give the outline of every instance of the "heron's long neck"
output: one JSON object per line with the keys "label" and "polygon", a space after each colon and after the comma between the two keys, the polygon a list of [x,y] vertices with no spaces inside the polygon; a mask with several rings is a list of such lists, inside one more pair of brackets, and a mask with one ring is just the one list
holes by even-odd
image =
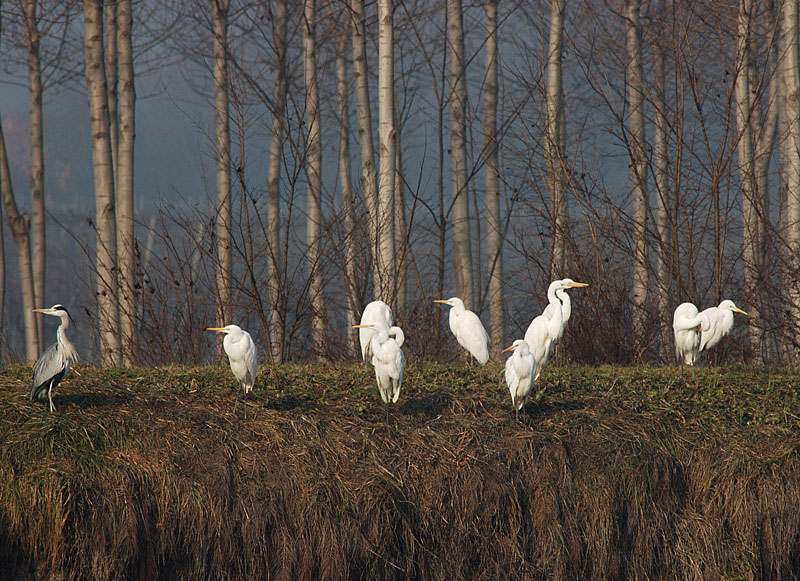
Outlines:
{"label": "heron's long neck", "polygon": [[57,330],[57,341],[64,353],[67,359],[76,359],[77,354],[73,345],[66,336],[66,330],[69,326],[69,319],[65,317],[61,319],[61,323]]}

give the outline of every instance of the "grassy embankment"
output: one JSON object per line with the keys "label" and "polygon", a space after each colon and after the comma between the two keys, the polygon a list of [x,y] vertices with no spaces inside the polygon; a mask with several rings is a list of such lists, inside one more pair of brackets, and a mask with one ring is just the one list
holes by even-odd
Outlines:
{"label": "grassy embankment", "polygon": [[248,421],[232,415],[234,378],[223,368],[172,368],[113,370],[79,367],[58,389],[56,414],[27,400],[30,368],[19,366],[0,371],[0,578],[190,579],[327,578],[395,579],[754,578],[790,579],[800,571],[800,372],[707,368],[694,383],[671,368],[548,368],[542,379],[548,390],[540,402],[529,404],[521,421],[515,421],[499,364],[483,368],[421,364],[408,367],[403,392],[387,426],[371,373],[355,365],[290,366],[261,369]]}

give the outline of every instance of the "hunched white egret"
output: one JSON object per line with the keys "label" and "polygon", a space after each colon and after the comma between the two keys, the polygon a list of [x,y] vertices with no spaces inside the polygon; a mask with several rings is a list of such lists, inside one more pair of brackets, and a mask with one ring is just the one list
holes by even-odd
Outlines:
{"label": "hunched white egret", "polygon": [[673,321],[673,329],[675,341],[675,352],[678,360],[692,367],[692,373],[694,376],[694,365],[699,357],[702,327],[707,317],[699,312],[697,307],[688,301],[678,306],[674,312]]}
{"label": "hunched white egret", "polygon": [[520,410],[524,405],[530,395],[536,370],[536,362],[530,351],[527,343],[523,340],[515,340],[511,346],[502,351],[505,352],[513,350],[513,355],[505,362],[505,379],[510,392],[515,413],[517,417]]}
{"label": "hunched white egret", "polygon": [[362,358],[364,362],[371,363],[372,354],[371,356],[370,342],[372,337],[377,331],[368,325],[374,322],[381,321],[385,323],[387,327],[392,327],[394,323],[391,308],[383,301],[377,300],[369,303],[364,308],[360,321],[359,336]]}
{"label": "hunched white egret", "polygon": [[389,336],[389,328],[383,320],[365,324],[355,325],[354,328],[362,329],[367,328],[373,330],[372,336],[370,340],[371,363],[373,364],[377,383],[381,397],[386,406],[386,414],[388,422],[388,403],[396,403],[399,397],[404,373],[405,357],[400,345],[404,337],[402,331],[399,327],[393,327],[395,332],[399,331],[399,341]]}
{"label": "hunched white egret", "polygon": [[711,307],[706,309],[701,312],[707,319],[703,321],[703,325],[699,349],[701,352],[714,347],[720,342],[722,338],[729,334],[734,324],[734,311],[746,316],[749,314],[738,308],[732,300],[724,300],[716,307]]}
{"label": "hunched white egret", "polygon": [[487,363],[489,359],[489,337],[478,316],[472,311],[465,309],[463,301],[457,297],[444,300],[438,299],[433,302],[446,304],[451,307],[449,314],[449,327],[460,345],[465,349],[482,365]]}
{"label": "hunched white egret", "polygon": [[[250,334],[233,323],[224,327],[209,327],[205,330],[224,333],[223,348],[228,357],[231,369],[235,377],[240,383],[244,396],[244,417],[247,418],[247,395],[254,386],[257,370],[257,350]],[[237,393],[234,409],[235,414],[239,398],[239,389]]]}
{"label": "hunched white egret", "polygon": [[[555,343],[563,334],[565,325],[563,305],[558,296],[558,291],[564,291],[569,288],[587,287],[589,284],[576,282],[568,278],[551,282],[548,288],[548,304],[543,313],[533,320],[526,331],[524,338],[537,364],[534,380],[538,378],[551,357]],[[571,314],[571,305],[569,310]]]}
{"label": "hunched white egret", "polygon": [[78,358],[77,352],[66,336],[66,330],[70,324],[71,318],[66,308],[60,303],[46,309],[34,309],[34,312],[60,317],[60,324],[56,333],[56,342],[47,349],[38,360],[34,366],[30,399],[34,401],[43,397],[46,391],[49,402],[50,413],[56,410],[52,400],[52,391],[65,376],[72,364],[76,362]]}

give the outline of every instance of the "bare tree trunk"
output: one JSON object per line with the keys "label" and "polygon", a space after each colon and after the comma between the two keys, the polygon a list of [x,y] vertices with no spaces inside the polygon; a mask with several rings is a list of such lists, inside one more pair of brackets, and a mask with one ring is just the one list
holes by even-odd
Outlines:
{"label": "bare tree trunk", "polygon": [[752,0],[740,0],[738,18],[736,47],[735,104],[735,117],[739,135],[738,149],[738,162],[742,193],[743,235],[743,251],[746,289],[752,300],[748,307],[751,323],[751,341],[755,358],[754,362],[758,364],[764,363],[761,357],[760,326],[760,306],[755,296],[758,283],[758,262],[759,252],[757,247],[759,230],[758,223],[758,208],[754,160],[750,89],[750,40]]}
{"label": "bare tree trunk", "polygon": [[378,225],[378,188],[377,171],[375,165],[372,125],[366,57],[365,11],[363,0],[350,0],[352,20],[353,66],[354,83],[357,111],[359,144],[361,164],[361,185],[368,216],[372,257],[373,277],[376,298],[386,299],[379,295],[379,283],[380,277],[378,260],[379,248]]}
{"label": "bare tree trunk", "polygon": [[633,329],[635,340],[640,345],[646,344],[645,336],[647,319],[648,267],[647,231],[646,224],[648,209],[647,174],[647,163],[643,89],[643,76],[641,56],[641,34],[639,13],[640,7],[639,0],[626,0],[625,12],[627,59],[627,91],[630,110],[630,168],[629,172],[632,190],[632,236],[634,253],[633,262],[633,284],[632,293],[633,315]]}
{"label": "bare tree trunk", "polygon": [[287,26],[287,0],[276,0],[273,5],[273,13],[275,33],[274,40],[276,59],[273,120],[269,159],[269,173],[267,182],[268,202],[268,265],[269,269],[268,282],[271,308],[270,323],[270,344],[272,361],[277,364],[284,361],[285,313],[283,295],[282,275],[280,265],[280,232],[281,228],[280,195],[280,170],[283,152],[283,119],[285,114],[287,94],[286,46]]}
{"label": "bare tree trunk", "polygon": [[800,59],[798,55],[798,0],[786,0],[782,6],[782,30],[784,54],[782,72],[782,79],[784,100],[783,114],[786,133],[782,140],[782,166],[784,170],[783,180],[786,188],[785,241],[787,250],[783,281],[786,305],[784,312],[788,313],[786,348],[791,362],[796,365],[800,359],[800,338],[796,321],[800,320],[800,255],[797,250],[800,246]]}
{"label": "bare tree trunk", "polygon": [[319,90],[317,82],[315,29],[316,25],[316,0],[304,0],[303,55],[304,64],[306,125],[308,130],[306,147],[307,155],[306,171],[307,179],[307,249],[306,256],[308,265],[309,289],[312,311],[311,330],[315,351],[319,358],[324,358],[323,348],[325,339],[323,282],[322,275],[320,230],[322,218],[321,197],[321,170],[322,158],[319,107]]}
{"label": "bare tree trunk", "polygon": [[550,280],[561,278],[566,275],[566,251],[567,217],[566,188],[563,131],[563,98],[562,65],[565,0],[551,0],[549,43],[547,58],[546,111],[547,118],[545,134],[547,186],[551,201],[552,243],[552,251],[550,269]]}
{"label": "bare tree trunk", "polygon": [[498,72],[497,0],[486,0],[484,5],[486,20],[486,41],[485,50],[486,76],[484,94],[483,115],[485,184],[487,223],[488,264],[491,347],[492,357],[498,357],[505,345],[503,267],[502,252],[503,241],[499,197],[499,172],[497,120]]}
{"label": "bare tree trunk", "polygon": [[114,182],[109,125],[108,97],[105,76],[103,38],[103,0],[83,0],[84,14],[84,39],[85,71],[90,110],[96,210],[97,243],[96,260],[98,295],[98,319],[101,343],[101,360],[104,365],[117,365],[121,363],[119,333],[119,310],[117,296],[117,253]]}
{"label": "bare tree trunk", "polygon": [[[42,101],[43,93],[40,54],[40,33],[38,29],[37,0],[24,0],[22,4],[25,20],[29,85],[30,151],[31,240],[31,248],[34,286],[34,303],[43,305],[45,300],[46,272],[46,235],[44,194],[43,117]],[[44,317],[37,317],[37,335],[40,349],[44,342]]]}
{"label": "bare tree trunk", "polygon": [[403,170],[401,147],[401,130],[395,119],[395,169],[394,208],[394,229],[396,256],[396,308],[395,315],[404,313],[406,307],[407,293],[407,227],[405,205]]}
{"label": "bare tree trunk", "polygon": [[135,110],[136,97],[134,79],[132,48],[132,0],[117,0],[117,33],[119,97],[119,115],[117,169],[116,177],[117,189],[117,218],[120,312],[120,332],[122,344],[123,363],[128,366],[133,365],[135,354],[136,334],[135,257],[134,215],[134,166]]}
{"label": "bare tree trunk", "polygon": [[377,256],[379,280],[376,286],[376,297],[381,299],[396,307],[394,281],[395,266],[394,221],[395,150],[393,75],[393,0],[378,0],[378,22],[379,30],[378,53],[378,96],[379,118],[378,128],[379,140],[378,232],[379,244],[379,252]]}
{"label": "bare tree trunk", "polygon": [[[105,72],[108,96],[109,118],[109,133],[111,145],[112,159],[113,166],[116,171],[118,156],[118,104],[117,81],[118,70],[117,61],[118,57],[117,40],[117,0],[104,0],[104,42]],[[115,172],[115,179],[118,177]]]}
{"label": "bare tree trunk", "polygon": [[229,83],[227,50],[228,36],[228,12],[230,0],[212,0],[214,16],[213,20],[214,32],[213,52],[214,56],[213,74],[215,93],[216,165],[217,205],[215,219],[216,253],[217,321],[222,326],[229,324],[232,315],[231,300],[232,255],[231,240],[231,196],[229,106],[228,89]]}
{"label": "bare tree trunk", "polygon": [[450,104],[450,129],[452,217],[453,246],[456,293],[463,301],[467,309],[473,308],[473,283],[471,241],[467,183],[466,126],[466,72],[464,56],[464,40],[462,4],[461,0],[447,0],[447,22],[451,85]]}
{"label": "bare tree trunk", "polygon": [[344,245],[344,264],[345,290],[348,302],[347,315],[347,353],[353,357],[358,357],[359,352],[358,333],[352,326],[358,324],[359,304],[355,282],[356,249],[353,237],[355,228],[351,178],[349,141],[350,127],[348,99],[349,101],[348,73],[345,57],[348,38],[343,34],[339,40],[336,57],[337,88],[339,99],[339,170],[343,213]]}
{"label": "bare tree trunk", "polygon": [[13,190],[2,125],[0,120],[0,186],[11,232],[16,246],[21,289],[23,312],[25,327],[26,360],[30,364],[38,359],[39,346],[34,308],[37,308],[35,303],[31,253],[30,248],[30,222],[27,214],[19,214]]}
{"label": "bare tree trunk", "polygon": [[[671,312],[672,305],[677,304],[673,297],[674,290],[672,276],[672,228],[670,222],[672,201],[670,190],[668,159],[668,139],[669,123],[666,116],[664,57],[660,39],[656,37],[653,46],[654,74],[653,107],[654,111],[654,149],[653,153],[654,173],[657,201],[657,227],[658,243],[656,255],[657,261],[658,294],[657,300],[660,331],[659,354],[663,363],[671,362],[673,358],[673,334],[669,323],[672,319]],[[663,0],[659,6],[663,8]]]}

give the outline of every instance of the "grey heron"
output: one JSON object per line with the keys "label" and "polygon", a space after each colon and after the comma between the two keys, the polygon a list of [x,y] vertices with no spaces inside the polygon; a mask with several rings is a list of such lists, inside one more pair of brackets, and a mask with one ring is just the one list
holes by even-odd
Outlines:
{"label": "grey heron", "polygon": [[66,330],[70,324],[71,318],[66,308],[60,303],[46,309],[34,309],[34,312],[60,317],[60,324],[56,333],[56,342],[47,349],[38,360],[34,367],[30,397],[32,401],[42,398],[46,391],[49,402],[50,412],[56,411],[52,399],[52,392],[65,376],[72,364],[76,362],[78,358],[77,352],[72,344],[66,336]]}
{"label": "grey heron", "polygon": [[[205,330],[224,333],[223,347],[228,357],[231,369],[234,375],[239,382],[244,393],[244,416],[247,417],[247,395],[252,389],[254,385],[257,371],[257,357],[256,348],[250,334],[233,323],[224,327],[209,327]],[[237,390],[237,395],[234,407],[234,414],[238,404],[239,390]]]}

